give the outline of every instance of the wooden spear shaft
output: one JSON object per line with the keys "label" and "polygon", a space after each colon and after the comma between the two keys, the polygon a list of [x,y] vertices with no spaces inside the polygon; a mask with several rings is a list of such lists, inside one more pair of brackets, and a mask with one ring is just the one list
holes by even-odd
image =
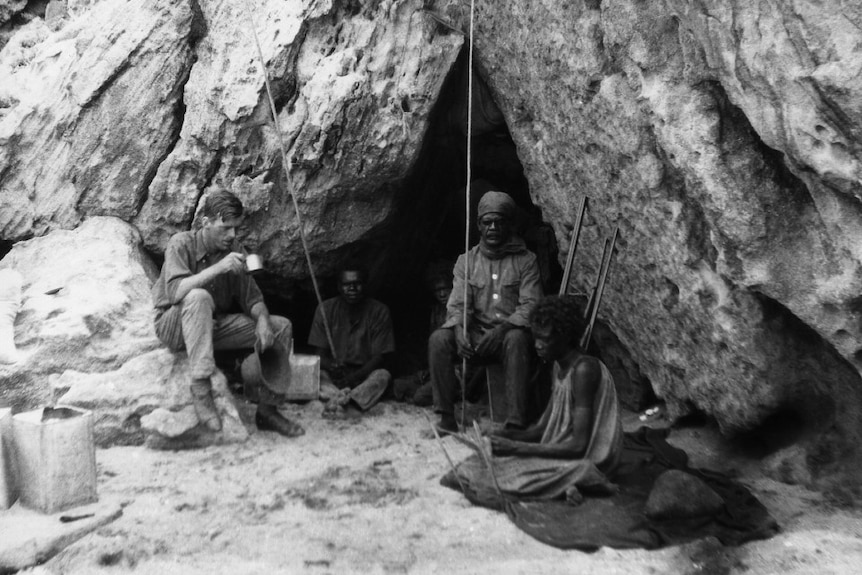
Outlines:
{"label": "wooden spear shaft", "polygon": [[295,211],[300,238],[317,300],[322,317],[324,329],[333,359],[337,365],[339,360],[324,307],[322,298],[312,263],[299,208],[290,177],[290,171],[291,163],[288,158],[283,136],[279,125],[277,111],[271,88],[269,77],[256,29],[252,13],[247,2],[244,6],[249,21],[264,79],[265,89],[270,107],[274,129],[276,133],[282,160],[284,176],[288,194],[292,201]]}
{"label": "wooden spear shaft", "polygon": [[614,231],[610,244],[609,251],[606,260],[603,257],[603,267],[596,293],[590,320],[581,342],[581,348],[585,351],[589,343],[594,324],[601,301],[615,247],[615,243],[619,232],[619,227],[617,226]]}
{"label": "wooden spear shaft", "polygon": [[601,257],[600,266],[593,286],[589,294],[585,310],[584,311],[584,319],[588,319],[590,317],[592,310],[592,306],[597,292],[605,262],[610,244],[610,239],[606,239],[604,243]]}
{"label": "wooden spear shaft", "polygon": [[574,257],[577,249],[583,218],[586,208],[587,196],[582,196],[579,206],[577,218],[570,243],[567,261],[559,291],[559,296],[563,296],[567,294]]}
{"label": "wooden spear shaft", "polygon": [[[467,113],[466,158],[465,230],[464,277],[463,304],[463,320],[462,327],[464,335],[469,341],[468,330],[468,294],[469,284],[468,280],[470,267],[469,236],[471,221],[471,181],[472,173],[471,169],[472,153],[471,147],[472,135],[472,107],[473,59],[473,22],[475,1],[471,0],[469,30],[468,62]],[[462,358],[462,398],[461,429],[465,427],[467,369],[467,358]],[[489,394],[489,404],[493,402]],[[491,416],[493,421],[493,412]]]}

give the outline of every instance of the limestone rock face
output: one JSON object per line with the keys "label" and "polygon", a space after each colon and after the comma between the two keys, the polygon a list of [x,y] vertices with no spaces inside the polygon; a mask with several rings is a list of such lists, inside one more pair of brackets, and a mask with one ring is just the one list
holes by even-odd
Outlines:
{"label": "limestone rock face", "polygon": [[24,9],[27,4],[27,0],[0,0],[0,24],[3,24],[7,22],[13,17]]}
{"label": "limestone rock face", "polygon": [[160,348],[127,361],[120,369],[104,373],[86,373],[70,370],[52,378],[52,386],[60,404],[77,406],[94,411],[95,440],[101,446],[148,443],[153,446],[174,448],[196,446],[206,443],[244,441],[248,436],[228,387],[226,377],[218,370],[212,379],[215,399],[223,424],[223,430],[216,435],[200,428],[192,405],[189,390],[188,360],[185,354],[175,354],[164,348]]}
{"label": "limestone rock face", "polygon": [[[564,3],[503,1],[476,6],[476,51],[479,70],[488,83],[512,133],[536,202],[554,225],[564,255],[578,200],[585,194],[591,201],[576,263],[575,286],[585,292],[596,276],[602,241],[619,225],[620,239],[600,315],[630,351],[675,416],[698,409],[714,415],[726,431],[756,427],[776,411],[793,410],[819,429],[840,428],[851,439],[859,434],[861,335],[859,321],[860,251],[862,244],[860,197],[861,54],[853,48],[862,40],[859,5],[834,5],[813,0],[793,3],[742,3],[725,0],[654,3],[608,0]],[[438,2],[442,14],[454,3]]]}
{"label": "limestone rock face", "polygon": [[18,243],[0,263],[0,267],[15,269],[23,278],[23,303],[15,321],[15,338],[19,359],[15,364],[0,366],[0,397],[20,408],[37,406],[52,400],[47,377],[70,369],[90,373],[117,369],[128,360],[160,345],[153,328],[153,308],[149,290],[156,273],[154,266],[140,249],[140,236],[134,227],[116,218],[94,216],[73,231],[58,230],[42,237]]}
{"label": "limestone rock face", "polygon": [[[16,33],[0,52],[0,178],[0,238],[15,240],[41,235],[55,228],[73,228],[86,215],[111,215],[130,220],[144,200],[148,184],[179,130],[182,89],[192,61],[190,46],[192,14],[188,1],[102,0],[55,31],[37,17]],[[55,19],[53,29],[63,23]]]}
{"label": "limestone rock face", "polygon": [[271,117],[246,3],[230,0],[199,3],[206,31],[196,48],[196,60],[184,89],[185,115],[178,142],[160,165],[139,215],[134,220],[150,248],[161,251],[172,233],[189,227],[202,192],[220,186],[234,191],[245,203],[249,246],[263,255],[271,272],[290,277],[308,276],[299,236],[299,220],[303,220],[313,261],[322,274],[334,265],[334,251],[376,230],[391,213],[395,183],[403,179],[418,155],[432,106],[462,43],[460,35],[438,33],[438,24],[423,11],[421,0],[361,2],[267,0],[255,3],[253,19],[270,77],[291,170],[290,176],[301,211],[298,219],[281,174],[283,163]]}

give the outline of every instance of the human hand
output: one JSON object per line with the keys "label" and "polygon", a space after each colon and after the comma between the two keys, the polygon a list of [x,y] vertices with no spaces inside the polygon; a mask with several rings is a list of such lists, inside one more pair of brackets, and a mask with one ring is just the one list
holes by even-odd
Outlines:
{"label": "human hand", "polygon": [[457,326],[453,328],[455,333],[458,355],[466,359],[470,359],[474,354],[474,350],[463,328]]}
{"label": "human hand", "polygon": [[509,329],[509,326],[506,322],[497,326],[483,335],[476,347],[476,353],[480,356],[487,356],[493,353],[501,347],[504,338]]}
{"label": "human hand", "polygon": [[245,270],[245,256],[238,252],[231,252],[219,261],[215,266],[218,270],[220,274],[232,274],[243,273]]}
{"label": "human hand", "polygon": [[496,455],[507,455],[514,454],[516,449],[515,442],[497,435],[492,435],[489,437],[491,445],[492,453]]}
{"label": "human hand", "polygon": [[262,316],[258,318],[255,332],[260,348],[260,352],[269,349],[273,344],[275,340],[275,335],[268,318]]}

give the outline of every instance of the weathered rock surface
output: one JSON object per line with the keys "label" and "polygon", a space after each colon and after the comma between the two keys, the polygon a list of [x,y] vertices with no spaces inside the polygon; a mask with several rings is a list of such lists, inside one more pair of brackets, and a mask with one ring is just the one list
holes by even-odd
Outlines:
{"label": "weathered rock surface", "polygon": [[[343,2],[286,2],[270,0],[256,4],[253,19],[268,68],[291,168],[290,172],[313,260],[321,272],[335,265],[334,251],[373,232],[390,216],[397,183],[405,177],[419,153],[431,108],[463,41],[459,35],[439,35],[437,25],[423,10],[421,1]],[[179,141],[161,165],[149,189],[149,195],[135,221],[150,248],[163,249],[171,233],[188,228],[203,190],[222,185],[238,194],[247,208],[248,244],[263,255],[271,272],[292,277],[307,276],[296,215],[282,177],[282,164],[246,5],[230,0],[200,3],[206,33],[196,48],[197,58],[184,91],[185,114]]]}
{"label": "weathered rock surface", "polygon": [[226,377],[219,371],[213,377],[214,398],[223,423],[223,430],[216,435],[199,428],[189,392],[188,360],[185,354],[175,354],[164,348],[160,348],[130,360],[117,370],[104,373],[83,373],[70,370],[52,379],[52,386],[60,404],[80,407],[93,410],[96,444],[102,446],[147,443],[152,446],[162,448],[178,448],[204,444],[244,441],[248,436],[228,387]]}
{"label": "weathered rock surface", "polygon": [[0,53],[0,190],[4,210],[0,211],[0,238],[17,240],[44,234],[51,229],[75,227],[85,215],[111,215],[130,220],[144,200],[149,182],[179,130],[182,88],[192,63],[191,46],[192,9],[186,1],[102,0],[54,33],[42,19],[34,19],[11,38]]}
{"label": "weathered rock surface", "polygon": [[619,225],[621,236],[600,315],[630,351],[674,416],[700,409],[714,415],[726,431],[755,427],[778,410],[797,410],[811,425],[851,440],[859,435],[860,380],[858,351],[862,345],[858,300],[860,273],[859,97],[862,56],[852,48],[862,40],[860,7],[811,1],[787,5],[720,1],[645,3],[608,0],[601,2],[480,2],[476,17],[476,60],[512,132],[535,200],[552,223],[564,248],[579,198],[587,194],[591,202],[574,279],[582,292],[595,276],[603,238]]}
{"label": "weathered rock surface", "polygon": [[25,8],[27,4],[27,0],[0,0],[0,24],[6,23]]}
{"label": "weathered rock surface", "polygon": [[117,369],[130,359],[160,346],[152,325],[153,311],[149,289],[157,270],[141,250],[139,234],[134,227],[116,218],[94,216],[74,231],[59,230],[42,237],[18,243],[0,263],[0,267],[16,269],[23,277],[23,303],[15,322],[15,340],[18,350],[19,362],[9,365],[0,365],[0,399],[21,408],[43,405],[53,400],[48,377],[71,369],[87,373]]}
{"label": "weathered rock surface", "polygon": [[[14,240],[45,234],[49,229],[74,227],[84,215],[113,215],[136,222],[150,248],[162,249],[171,233],[188,228],[203,190],[220,185],[238,192],[249,210],[249,243],[261,251],[275,272],[301,274],[304,261],[298,240],[298,222],[281,177],[281,159],[271,122],[246,4],[229,0],[213,2],[105,0],[72,11],[71,19],[56,33],[38,18],[19,31],[0,52],[0,70],[8,79],[0,89],[0,191],[5,207],[0,217],[0,238]],[[286,2],[271,0],[254,6],[254,20],[271,77],[294,179],[313,254],[317,258],[374,230],[389,215],[396,182],[404,178],[419,152],[431,107],[463,41],[457,34],[438,35],[438,25],[421,9],[423,2]],[[355,201],[340,201],[348,192]]]}
{"label": "weathered rock surface", "polygon": [[684,519],[711,515],[719,511],[724,505],[724,500],[700,478],[680,470],[668,470],[657,477],[654,485],[647,499],[644,509],[646,516],[656,520],[673,519]]}

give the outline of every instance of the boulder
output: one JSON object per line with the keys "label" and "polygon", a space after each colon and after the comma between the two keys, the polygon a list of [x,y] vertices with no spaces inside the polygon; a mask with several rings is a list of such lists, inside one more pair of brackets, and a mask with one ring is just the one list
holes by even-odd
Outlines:
{"label": "boulder", "polygon": [[17,30],[0,52],[0,198],[4,206],[0,216],[0,238],[14,240],[43,235],[53,229],[75,227],[86,215],[111,215],[130,220],[146,197],[148,183],[171,146],[182,121],[182,89],[192,63],[191,38],[193,12],[188,1],[105,0],[88,6],[74,6],[73,19],[60,28],[58,19],[52,19],[51,27],[39,17]]}
{"label": "boulder", "polygon": [[647,517],[655,520],[684,519],[713,515],[722,509],[724,505],[724,500],[702,480],[688,473],[678,470],[668,470],[658,476],[647,498],[644,511]]}
{"label": "boulder", "polygon": [[198,427],[198,420],[191,402],[189,383],[188,359],[185,353],[174,353],[162,347],[130,360],[117,370],[104,373],[85,373],[69,370],[51,380],[59,404],[79,407],[92,410],[94,417],[96,444],[101,447],[128,444],[146,444],[159,448],[179,448],[206,444],[244,441],[248,436],[228,387],[226,377],[218,370],[213,377],[214,398],[223,423],[223,430],[216,435]]}
{"label": "boulder", "polygon": [[[845,47],[862,41],[860,6],[832,7],[813,0],[794,4],[744,4],[722,0],[656,3],[616,0],[555,4],[506,1],[476,6],[476,63],[508,125],[535,202],[554,228],[564,258],[579,199],[585,195],[591,199],[573,275],[572,291],[588,292],[598,270],[603,240],[619,226],[620,236],[599,316],[614,333],[668,406],[671,418],[698,411],[713,415],[728,435],[756,427],[777,410],[796,410],[812,430],[838,429],[829,439],[857,446],[862,435],[862,329],[859,300],[862,271],[860,112],[862,54]],[[457,12],[457,2],[436,2],[440,14]]]}
{"label": "boulder", "polygon": [[0,25],[4,24],[13,18],[17,14],[21,12],[26,6],[28,0],[0,0]]}
{"label": "boulder", "polygon": [[0,268],[15,269],[23,277],[23,302],[15,322],[15,339],[19,360],[16,364],[0,365],[0,400],[21,409],[52,403],[52,394],[48,377],[71,369],[88,374],[116,370],[130,359],[161,346],[153,329],[153,308],[149,290],[156,273],[154,266],[140,248],[140,237],[135,228],[116,218],[95,216],[73,231],[58,230],[46,236],[18,243],[0,262]]}
{"label": "boulder", "polygon": [[[196,46],[196,59],[184,88],[185,114],[177,143],[159,166],[139,214],[134,220],[150,249],[162,251],[172,233],[190,226],[203,191],[216,187],[226,187],[239,195],[247,209],[248,245],[263,256],[271,273],[296,280],[309,277],[298,232],[301,219],[317,272],[331,272],[341,256],[339,249],[378,231],[392,214],[396,194],[419,154],[428,125],[431,110],[464,40],[459,34],[441,34],[437,22],[423,9],[423,0],[357,2],[264,0],[256,3],[252,19],[245,3],[234,0],[199,2],[206,33]],[[278,109],[278,121],[284,137],[292,187],[288,186],[264,87],[264,78],[250,28],[256,27]],[[294,191],[301,213],[297,215],[288,193]]]}
{"label": "boulder", "polygon": [[21,305],[23,277],[16,270],[8,269],[0,269],[0,364],[10,364],[18,362],[18,354],[14,339],[14,323]]}
{"label": "boulder", "polygon": [[[121,502],[114,500],[107,500],[52,514],[46,514],[17,505],[0,515],[0,532],[4,535],[0,540],[0,573],[13,573],[23,570],[27,573],[37,574],[42,572],[38,566],[83,537],[121,517],[123,512]],[[67,521],[62,518],[71,516],[78,518],[73,521]]]}

